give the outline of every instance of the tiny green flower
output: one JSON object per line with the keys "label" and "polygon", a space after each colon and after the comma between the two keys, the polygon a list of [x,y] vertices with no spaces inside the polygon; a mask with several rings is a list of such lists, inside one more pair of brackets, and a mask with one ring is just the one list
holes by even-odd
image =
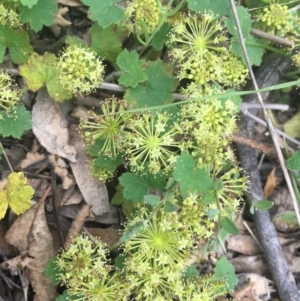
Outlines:
{"label": "tiny green flower", "polygon": [[257,16],[258,20],[262,22],[266,26],[266,30],[271,33],[284,37],[287,33],[291,33],[295,32],[294,23],[293,25],[294,18],[291,12],[289,11],[288,6],[277,3],[271,3],[269,7],[264,7]]}
{"label": "tiny green flower", "polygon": [[127,20],[128,19],[133,16],[134,23],[131,27],[129,26],[130,31],[133,31],[139,35],[146,33],[151,34],[157,27],[161,17],[161,15],[157,0],[132,0],[126,9]]}
{"label": "tiny green flower", "polygon": [[18,28],[22,26],[22,22],[21,24],[19,20],[19,16],[16,12],[16,11],[11,8],[6,8],[2,3],[0,6],[0,24],[3,25],[8,25],[11,27]]}
{"label": "tiny green flower", "polygon": [[59,268],[59,279],[65,284],[74,292],[76,289],[89,283],[92,278],[98,277],[101,275],[107,275],[110,269],[109,265],[107,263],[107,250],[105,246],[99,241],[93,241],[83,236],[77,236],[67,248],[65,252],[64,250],[57,258],[57,264]]}
{"label": "tiny green flower", "polygon": [[128,125],[129,132],[127,132],[124,138],[124,146],[126,150],[126,155],[128,159],[128,164],[135,170],[143,171],[147,167],[150,172],[154,174],[158,173],[160,170],[168,172],[173,168],[177,156],[176,152],[180,143],[175,140],[176,135],[180,134],[180,128],[173,124],[173,128],[169,123],[171,115],[158,113],[156,115],[146,113],[142,115],[136,115]]}
{"label": "tiny green flower", "polygon": [[84,139],[89,143],[93,143],[97,140],[101,140],[103,143],[103,147],[98,150],[107,156],[115,158],[122,149],[122,141],[124,134],[125,136],[124,128],[126,124],[130,119],[132,115],[124,110],[127,106],[127,103],[122,100],[118,100],[113,97],[111,99],[107,99],[103,102],[102,102],[100,107],[103,114],[98,115],[93,111],[89,111],[89,121],[83,120],[81,122],[80,127],[83,132]]}
{"label": "tiny green flower", "polygon": [[71,93],[90,93],[96,89],[101,83],[103,81],[104,67],[100,59],[96,57],[96,53],[87,48],[72,45],[67,47],[58,60],[57,65],[59,72],[58,79],[65,89]]}
{"label": "tiny green flower", "polygon": [[223,32],[223,26],[220,21],[210,14],[204,14],[200,16],[194,15],[187,15],[183,17],[181,21],[175,23],[170,36],[170,43],[177,44],[180,48],[180,52],[171,50],[171,53],[174,58],[179,61],[197,57],[197,58],[209,60],[213,55],[217,54],[227,53],[227,49],[221,44],[226,42],[227,40]]}
{"label": "tiny green flower", "polygon": [[14,106],[20,99],[20,91],[17,89],[12,89],[12,80],[10,76],[5,73],[1,71],[0,72],[0,108],[1,108],[6,111],[10,111]]}

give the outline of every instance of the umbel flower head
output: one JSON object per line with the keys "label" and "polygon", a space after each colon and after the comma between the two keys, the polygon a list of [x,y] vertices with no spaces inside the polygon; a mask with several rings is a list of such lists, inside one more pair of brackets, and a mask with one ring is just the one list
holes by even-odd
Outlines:
{"label": "umbel flower head", "polygon": [[126,133],[124,140],[124,146],[126,150],[126,155],[128,159],[128,164],[135,170],[144,171],[147,165],[149,172],[155,174],[162,170],[166,172],[171,170],[175,164],[177,155],[176,152],[178,149],[179,144],[175,139],[176,135],[181,133],[181,129],[174,122],[171,126],[169,123],[173,117],[166,113],[148,114],[146,113],[142,115],[136,115],[134,119],[128,124],[129,132]]}
{"label": "umbel flower head", "polygon": [[20,91],[16,89],[12,89],[12,80],[10,76],[5,73],[1,71],[0,72],[0,109],[2,109],[9,112],[20,99]]}
{"label": "umbel flower head", "polygon": [[84,138],[88,143],[94,143],[98,140],[102,145],[98,152],[100,152],[107,156],[115,158],[121,149],[122,141],[123,136],[125,135],[124,128],[127,122],[128,122],[132,115],[124,110],[127,106],[127,103],[122,100],[118,100],[113,97],[111,99],[107,99],[101,103],[100,109],[101,107],[102,114],[99,115],[92,111],[89,111],[89,121],[82,120],[80,126],[83,132]]}
{"label": "umbel flower head", "polygon": [[21,24],[19,20],[19,15],[11,8],[6,8],[2,3],[0,6],[0,24],[3,25],[8,25],[11,27],[16,27],[14,28],[20,27],[22,26],[22,22]]}
{"label": "umbel flower head", "polygon": [[236,127],[236,115],[238,107],[230,98],[224,101],[214,98],[203,101],[194,101],[182,106],[181,113],[182,120],[180,126],[186,134],[190,136],[192,141],[194,141],[193,145],[190,146],[193,156],[195,156],[200,164],[204,163],[209,164],[213,162],[217,165],[220,165],[223,161],[223,148],[228,142],[228,135],[232,134]]}
{"label": "umbel flower head", "polygon": [[103,81],[104,67],[101,60],[97,57],[95,52],[91,50],[86,47],[82,47],[74,45],[70,45],[72,46],[68,46],[58,59],[57,65],[59,72],[58,78],[60,82],[67,91],[74,94],[79,93],[89,93],[96,89],[101,83]]}
{"label": "umbel flower head", "polygon": [[277,3],[271,3],[270,6],[263,8],[261,12],[257,15],[258,20],[262,22],[266,27],[266,30],[268,30],[268,32],[282,36],[284,36],[288,33],[292,33],[295,32],[295,27],[293,23],[294,18],[291,12],[289,11],[288,6]]}
{"label": "umbel flower head", "polygon": [[126,10],[127,18],[128,20],[132,15],[135,23],[131,26],[129,26],[129,30],[134,32],[139,35],[144,33],[146,31],[149,35],[155,30],[159,22],[160,18],[160,12],[157,0],[132,0],[128,5]]}
{"label": "umbel flower head", "polygon": [[[73,300],[80,300],[99,301],[97,300],[110,301],[121,300],[124,298],[125,290],[120,277],[119,273],[112,273],[112,268],[108,263],[107,257],[108,249],[98,240],[93,240],[81,235],[75,238],[67,248],[67,249],[57,256],[58,273],[59,279],[67,286],[68,290],[72,296],[77,298]],[[120,299],[116,299],[116,295]]]}
{"label": "umbel flower head", "polygon": [[244,83],[248,72],[240,59],[229,53],[227,39],[225,35],[225,31],[221,21],[211,14],[204,14],[200,16],[196,15],[188,15],[184,17],[174,25],[170,37],[170,42],[173,46],[170,51],[172,57],[179,62],[180,69],[177,75],[179,79],[187,78],[192,80],[199,85],[206,85],[211,81],[217,83],[223,84],[227,86],[235,86]]}

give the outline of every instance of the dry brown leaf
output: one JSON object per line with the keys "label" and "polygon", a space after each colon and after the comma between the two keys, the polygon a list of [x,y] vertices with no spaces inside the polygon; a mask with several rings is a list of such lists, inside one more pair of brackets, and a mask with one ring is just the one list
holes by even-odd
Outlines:
{"label": "dry brown leaf", "polygon": [[68,189],[72,186],[74,182],[72,178],[69,177],[67,167],[68,167],[64,160],[60,158],[53,155],[49,155],[49,160],[52,165],[54,168],[54,172],[62,179],[63,183],[63,189],[67,190]]}
{"label": "dry brown leaf", "polygon": [[26,158],[21,161],[20,166],[23,170],[24,169],[31,165],[39,162],[44,160],[46,158],[45,154],[40,154],[36,152],[37,153],[29,152],[26,154]]}
{"label": "dry brown leaf", "polygon": [[64,8],[59,8],[59,9],[56,14],[55,16],[54,25],[61,26],[69,26],[73,23],[69,21],[64,18],[63,15],[67,13],[70,10],[66,7],[62,7]]}
{"label": "dry brown leaf", "polygon": [[93,227],[94,228],[89,227],[91,228],[86,228],[86,229],[92,236],[100,238],[102,242],[109,246],[113,246],[114,244],[118,243],[121,236],[120,230],[119,229],[109,228],[105,229],[101,228],[97,228]]}
{"label": "dry brown leaf", "polygon": [[276,168],[273,168],[273,169],[269,175],[266,183],[264,189],[264,197],[267,199],[271,194],[276,186],[276,183],[277,179],[275,175]]}
{"label": "dry brown leaf", "polygon": [[50,281],[43,273],[44,270],[49,259],[55,255],[53,245],[52,236],[48,228],[44,210],[44,206],[37,206],[40,204],[37,204],[24,213],[23,215],[19,216],[8,231],[5,237],[8,242],[18,248],[21,253],[28,250],[30,255],[33,259],[28,270],[28,274],[32,284],[33,289],[35,292],[34,301],[54,301],[57,295],[55,287],[51,285]]}
{"label": "dry brown leaf", "polygon": [[251,255],[249,256],[256,255],[263,252],[262,251],[260,247],[253,238],[249,235],[234,235],[236,236],[232,236],[227,239],[227,246],[228,250],[234,251],[245,255]]}
{"label": "dry brown leaf", "polygon": [[70,162],[71,167],[78,186],[83,196],[85,201],[88,205],[92,206],[92,210],[95,215],[101,215],[109,211],[109,206],[107,189],[104,183],[94,179],[91,172],[88,158],[86,154],[85,147],[77,128],[75,125],[71,125],[69,131],[70,129],[70,140],[72,144],[76,146],[77,152],[77,163]]}
{"label": "dry brown leaf", "polygon": [[78,235],[85,221],[90,215],[90,208],[88,205],[84,205],[80,211],[79,212],[76,218],[73,222],[72,226],[68,234],[68,236],[65,243],[67,245],[71,244],[72,240]]}
{"label": "dry brown leaf", "polygon": [[257,273],[261,275],[264,275],[267,271],[268,267],[267,269],[265,258],[261,255],[257,255],[253,256],[239,256],[229,260],[230,262],[234,267],[236,273]]}
{"label": "dry brown leaf", "polygon": [[47,91],[45,87],[39,90],[36,98],[36,102],[32,110],[32,125],[33,131],[36,137],[39,141],[42,146],[46,148],[49,153],[58,155],[71,161],[72,162],[76,162],[76,150],[74,146],[69,144],[69,140],[68,123],[64,115],[59,103],[53,101]]}
{"label": "dry brown leaf", "polygon": [[257,274],[253,273],[243,273],[238,275],[239,282],[235,288],[235,290],[232,294],[234,298],[238,301],[265,301],[269,300],[271,291],[269,285],[271,281]]}

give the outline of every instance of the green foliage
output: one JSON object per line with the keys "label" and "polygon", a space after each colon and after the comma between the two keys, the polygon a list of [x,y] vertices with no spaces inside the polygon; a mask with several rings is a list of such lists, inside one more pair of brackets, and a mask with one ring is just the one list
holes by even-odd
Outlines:
{"label": "green foliage", "polygon": [[148,193],[149,187],[148,183],[147,182],[143,176],[126,172],[119,179],[120,184],[124,187],[123,193],[124,197],[131,200],[136,203],[141,202],[143,201],[143,197]]}
{"label": "green foliage", "polygon": [[[241,28],[243,36],[245,37],[249,35],[250,31],[252,25],[251,16],[246,8],[241,6],[236,6],[238,17],[241,23]],[[236,37],[238,37],[238,33],[237,31],[236,24],[232,12],[227,20],[227,28],[230,34]]]}
{"label": "green foliage", "polygon": [[165,44],[169,39],[169,34],[171,30],[171,25],[168,23],[164,23],[159,30],[152,39],[151,44],[156,51],[161,51],[163,48]]}
{"label": "green foliage", "polygon": [[91,35],[91,49],[95,51],[99,56],[99,57],[104,58],[110,61],[115,61],[118,55],[122,50],[122,41],[127,34],[127,30],[122,26],[111,25],[104,28],[95,23],[90,29],[89,31]]}
{"label": "green foliage", "polygon": [[[261,64],[263,55],[264,53],[264,48],[260,45],[258,44],[258,40],[254,37],[250,35],[246,37],[245,36],[245,40],[247,51],[251,64],[258,66]],[[231,49],[233,53],[237,56],[242,58],[244,62],[244,57],[239,39],[234,37],[231,41]]]}
{"label": "green foliage", "polygon": [[126,87],[130,87],[135,88],[140,82],[144,82],[148,78],[145,74],[145,61],[143,60],[139,60],[138,53],[135,51],[129,52],[125,49],[122,53],[119,54],[116,61],[119,68],[124,72],[119,79],[119,83],[124,86]]}
{"label": "green foliage", "polygon": [[238,229],[237,228],[233,222],[227,217],[222,217],[221,221],[220,223],[223,229],[227,232],[234,235],[238,235],[239,233]]}
{"label": "green foliage", "polygon": [[7,137],[11,136],[19,139],[25,131],[31,129],[31,116],[29,112],[21,105],[16,105],[12,112],[6,112],[0,111],[0,133],[3,137]]}
{"label": "green foliage", "polygon": [[162,64],[162,60],[157,60],[154,62],[148,62],[145,70],[145,74],[148,79],[134,88],[128,88],[125,94],[125,98],[128,102],[132,108],[140,108],[158,105],[171,103],[173,100],[172,94],[175,90],[177,86],[178,81],[169,75],[166,69],[166,66]]}
{"label": "green foliage", "polygon": [[191,194],[195,193],[200,194],[204,194],[210,190],[213,181],[206,169],[200,169],[196,168],[196,165],[194,159],[190,154],[186,153],[182,153],[180,157],[177,159],[173,175],[176,181],[180,182],[180,190],[183,196],[183,197],[187,197]]}
{"label": "green foliage", "polygon": [[44,275],[46,275],[50,280],[52,285],[57,285],[60,283],[58,266],[57,261],[58,260],[57,257],[52,257],[47,263],[46,267],[44,271]]}
{"label": "green foliage", "polygon": [[231,263],[228,262],[225,256],[222,256],[218,261],[216,264],[216,266],[214,269],[214,277],[220,280],[220,279],[224,281],[229,291],[233,291],[235,286],[238,282],[238,277],[235,275],[234,268]]}
{"label": "green foliage", "polygon": [[292,171],[300,171],[300,151],[296,151],[291,157],[287,159],[286,164],[287,168]]}
{"label": "green foliage", "polygon": [[8,207],[10,207],[15,214],[19,215],[23,213],[31,207],[31,199],[34,193],[33,187],[27,185],[27,179],[22,172],[14,172],[9,175],[7,179],[7,183],[4,189],[0,191],[0,220],[4,217]]}
{"label": "green foliage", "polygon": [[46,53],[42,56],[40,56],[35,53],[29,57],[27,64],[20,66],[20,74],[24,77],[29,88],[30,89],[36,92],[44,85],[46,85],[49,95],[56,101],[61,102],[71,98],[72,94],[67,91],[63,86],[57,79],[60,70],[56,66],[57,60],[54,54]]}
{"label": "green foliage", "polygon": [[24,6],[26,6],[30,8],[34,5],[38,3],[37,2],[40,0],[20,0],[21,4]]}
{"label": "green foliage", "polygon": [[55,0],[38,0],[36,4],[30,6],[26,6],[22,7],[21,6],[20,21],[24,23],[29,23],[32,29],[36,32],[42,29],[43,26],[49,26],[53,24],[54,22],[54,17],[58,10],[58,8]]}
{"label": "green foliage", "polygon": [[82,0],[82,2],[86,5],[90,6],[89,11],[91,15],[91,19],[98,22],[98,24],[104,28],[107,27],[112,24],[119,24],[120,22],[124,17],[124,13],[123,11],[116,3],[120,2],[120,0]]}
{"label": "green foliage", "polygon": [[0,62],[3,62],[6,48],[8,48],[11,60],[15,63],[18,64],[26,63],[28,56],[32,51],[32,47],[29,43],[29,36],[27,32],[20,29],[16,29],[12,28],[7,25],[0,25]]}
{"label": "green foliage", "polygon": [[144,198],[145,202],[151,206],[153,207],[157,207],[158,206],[160,201],[160,197],[153,195],[145,195]]}
{"label": "green foliage", "polygon": [[229,1],[217,0],[212,1],[208,0],[203,0],[199,1],[195,0],[187,0],[188,4],[188,8],[198,13],[202,13],[210,11],[214,13],[214,14],[225,15],[229,15],[231,12],[230,2]]}

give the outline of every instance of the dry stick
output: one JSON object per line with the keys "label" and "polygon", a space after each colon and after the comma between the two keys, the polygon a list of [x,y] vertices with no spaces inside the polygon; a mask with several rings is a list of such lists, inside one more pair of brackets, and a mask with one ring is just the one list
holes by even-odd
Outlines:
{"label": "dry stick", "polygon": [[3,150],[3,154],[9,167],[11,172],[15,172],[14,171],[11,165],[6,153],[4,148],[1,142],[0,141],[0,146]]}
{"label": "dry stick", "polygon": [[[266,258],[272,273],[279,294],[282,301],[295,301],[300,300],[300,295],[296,285],[294,277],[290,270],[278,239],[278,237],[268,211],[255,210],[254,219],[260,241],[264,249]],[[244,168],[249,174],[250,178],[249,193],[252,201],[256,202],[264,198],[260,176],[257,164],[256,151],[248,146],[237,144],[240,160]],[[282,75],[291,67],[291,60],[278,56],[273,59],[263,64],[259,69],[257,79],[261,87],[271,86],[277,83]],[[258,88],[249,60],[235,6],[234,0],[230,0],[231,5],[243,50],[254,87],[256,91]],[[254,133],[254,121],[246,118],[242,115],[239,123],[239,127],[242,135],[252,138]],[[272,125],[265,109],[263,108],[268,126],[281,162],[285,168],[282,154],[275,136]],[[252,95],[244,97],[243,101],[255,102],[257,97],[263,107],[263,98],[265,99],[269,96],[270,91],[261,93],[256,96]],[[290,180],[286,178],[290,184]],[[257,111],[257,108],[252,111]],[[297,214],[299,215],[298,209]]]}
{"label": "dry stick", "polygon": [[292,48],[294,47],[294,42],[290,41],[291,40],[286,39],[273,35],[267,33],[253,28],[251,28],[250,33],[258,37],[266,39],[273,42],[277,44],[279,44]]}

